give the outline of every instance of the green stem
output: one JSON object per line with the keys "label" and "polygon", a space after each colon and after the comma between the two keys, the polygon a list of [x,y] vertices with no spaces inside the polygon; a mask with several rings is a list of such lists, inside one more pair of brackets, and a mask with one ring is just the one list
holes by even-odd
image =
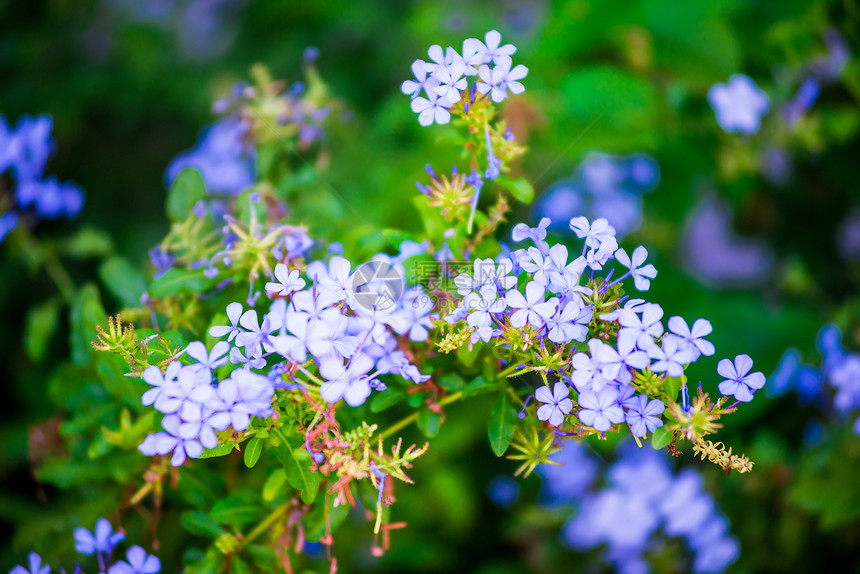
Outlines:
{"label": "green stem", "polygon": [[[383,438],[387,438],[393,435],[402,429],[415,422],[418,418],[419,413],[415,412],[399,421],[380,434]],[[440,406],[444,406],[463,398],[463,394],[461,390],[442,399],[438,404]]]}
{"label": "green stem", "polygon": [[287,501],[275,509],[244,538],[243,543],[248,544],[260,535],[289,509],[292,503],[291,501]]}
{"label": "green stem", "polygon": [[74,301],[75,293],[75,289],[73,281],[59,260],[52,252],[48,257],[45,263],[45,267],[46,271],[58,288],[64,300],[70,304]]}

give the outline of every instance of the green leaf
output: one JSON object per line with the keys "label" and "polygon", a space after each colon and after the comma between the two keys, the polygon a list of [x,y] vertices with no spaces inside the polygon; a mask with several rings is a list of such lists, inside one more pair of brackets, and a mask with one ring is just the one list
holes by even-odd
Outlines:
{"label": "green leaf", "polygon": [[149,293],[152,298],[159,299],[169,296],[181,293],[189,293],[196,294],[201,293],[207,290],[213,285],[213,281],[204,275],[204,270],[188,270],[177,268],[171,268],[163,275],[153,281]]}
{"label": "green leaf", "polygon": [[246,562],[242,560],[239,556],[233,555],[232,559],[230,563],[230,570],[231,574],[250,574],[250,568]]}
{"label": "green leaf", "polygon": [[676,401],[678,394],[683,382],[687,378],[683,375],[679,377],[667,377],[664,382],[664,392],[669,399]]}
{"label": "green leaf", "polygon": [[493,181],[506,190],[517,200],[523,203],[530,204],[534,199],[535,195],[535,191],[531,183],[525,178],[512,179],[504,176],[499,176]]}
{"label": "green leaf", "polygon": [[455,392],[461,390],[466,384],[462,376],[456,373],[447,373],[438,379],[438,384],[443,388],[451,392]]}
{"label": "green leaf", "polygon": [[499,387],[499,382],[496,380],[489,380],[484,377],[479,375],[463,388],[462,393],[464,398],[480,394],[497,390]]}
{"label": "green leaf", "polygon": [[262,497],[265,502],[270,502],[274,500],[284,487],[286,483],[287,479],[285,471],[281,468],[277,468],[271,472],[263,486]]}
{"label": "green leaf", "polygon": [[269,437],[270,443],[275,455],[283,464],[287,479],[292,487],[301,491],[301,499],[307,504],[312,503],[316,497],[319,485],[320,475],[311,470],[312,461],[310,455],[304,447],[304,439],[295,433],[286,435],[278,429]]}
{"label": "green leaf", "polygon": [[224,456],[230,454],[237,446],[236,442],[230,441],[223,444],[221,444],[211,449],[205,449],[201,455],[197,458],[201,459]]}
{"label": "green leaf", "polygon": [[212,519],[219,524],[229,524],[237,530],[257,519],[260,513],[261,508],[255,501],[255,493],[245,491],[234,494],[215,503],[210,514]]}
{"label": "green leaf", "polygon": [[516,411],[511,404],[507,394],[503,393],[498,403],[491,413],[488,424],[489,438],[491,447],[496,456],[501,456],[504,454],[511,442],[516,428],[516,424],[518,419]]}
{"label": "green leaf", "polygon": [[654,432],[651,440],[652,448],[656,450],[664,448],[671,443],[674,433],[663,427],[659,427]]}
{"label": "green leaf", "polygon": [[370,411],[374,413],[383,411],[400,402],[406,397],[406,393],[402,389],[394,387],[390,387],[385,391],[380,393],[376,393],[370,403]]}
{"label": "green leaf", "polygon": [[24,342],[25,350],[29,358],[33,360],[41,359],[45,354],[51,337],[56,330],[58,322],[60,305],[56,299],[51,299],[42,304],[31,308],[27,314]]}
{"label": "green leaf", "polygon": [[224,531],[222,527],[206,513],[194,511],[187,511],[181,514],[180,520],[184,529],[191,534],[208,536],[214,538],[220,536]]}
{"label": "green leaf", "polygon": [[70,321],[71,325],[70,338],[71,353],[73,362],[78,365],[84,365],[89,361],[91,350],[91,343],[96,337],[96,325],[106,325],[106,315],[101,303],[97,288],[92,284],[87,284],[79,290],[70,312]]}
{"label": "green leaf", "polygon": [[91,227],[84,227],[63,242],[59,244],[59,251],[61,254],[79,258],[100,257],[107,255],[113,251],[113,245],[111,237],[105,232]]}
{"label": "green leaf", "polygon": [[432,412],[429,408],[424,407],[419,410],[417,421],[417,425],[421,431],[426,437],[431,438],[437,435],[441,428],[442,418],[440,414]]}
{"label": "green leaf", "polygon": [[256,437],[251,439],[245,448],[244,453],[244,462],[247,468],[252,468],[255,466],[259,459],[263,449],[263,439]]}
{"label": "green leaf", "polygon": [[186,220],[197,202],[206,198],[206,190],[205,183],[199,170],[188,168],[181,171],[173,183],[168,193],[166,208],[168,218],[174,222],[180,222]]}
{"label": "green leaf", "polygon": [[110,257],[99,266],[99,276],[109,291],[124,305],[128,307],[140,307],[140,298],[146,289],[146,281],[142,273],[133,265],[122,257]]}
{"label": "green leaf", "polygon": [[480,353],[480,346],[474,344],[471,349],[468,345],[463,345],[457,349],[456,353],[459,361],[468,367],[472,366]]}

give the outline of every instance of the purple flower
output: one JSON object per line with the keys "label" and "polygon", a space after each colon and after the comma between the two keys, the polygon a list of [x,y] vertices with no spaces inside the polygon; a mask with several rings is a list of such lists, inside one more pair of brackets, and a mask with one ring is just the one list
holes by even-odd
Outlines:
{"label": "purple flower", "polygon": [[316,261],[309,264],[307,270],[307,275],[315,284],[317,289],[324,290],[338,302],[346,300],[352,288],[350,284],[351,272],[351,263],[343,257],[339,256],[333,256],[329,261],[327,269],[321,261]]}
{"label": "purple flower", "polygon": [[412,100],[411,105],[412,110],[419,115],[419,124],[423,126],[429,126],[435,122],[440,125],[449,123],[451,116],[449,110],[451,104],[446,98],[438,96],[435,92],[427,93],[428,98],[419,96]]}
{"label": "purple flower", "polygon": [[500,329],[494,328],[490,326],[483,326],[478,328],[470,335],[470,340],[471,344],[475,344],[479,340],[488,343],[491,338],[501,336],[504,332]]}
{"label": "purple flower", "polygon": [[527,239],[531,239],[537,248],[543,253],[548,253],[549,247],[545,240],[547,236],[547,229],[551,223],[551,218],[544,217],[540,221],[537,227],[532,228],[523,223],[520,223],[514,226],[511,236],[514,242],[519,242]]}
{"label": "purple flower", "polygon": [[229,342],[241,332],[241,330],[238,326],[239,320],[242,315],[243,308],[241,304],[242,303],[234,302],[227,305],[226,311],[230,326],[212,326],[209,331],[209,335],[213,337],[222,337],[229,334],[227,341]]}
{"label": "purple flower", "polygon": [[466,64],[462,59],[458,59],[449,64],[436,67],[432,75],[440,83],[432,89],[437,96],[445,99],[452,105],[460,101],[461,97],[461,91],[467,88],[468,83],[464,75],[466,71]]}
{"label": "purple flower", "polygon": [[625,402],[625,404],[628,408],[626,415],[626,421],[630,428],[633,435],[637,437],[643,437],[649,432],[653,433],[656,428],[663,426],[663,422],[658,416],[665,411],[665,404],[658,399],[653,399],[649,401],[647,395],[640,394]]}
{"label": "purple flower", "polygon": [[524,297],[520,291],[513,289],[507,292],[505,299],[508,306],[517,310],[513,312],[510,318],[510,324],[517,329],[521,328],[527,323],[536,329],[543,327],[545,320],[555,314],[559,299],[553,297],[544,302],[545,292],[544,287],[534,280],[526,285]]}
{"label": "purple flower", "polygon": [[117,544],[125,538],[124,534],[117,532],[113,532],[110,522],[104,518],[100,518],[97,522],[94,530],[92,533],[85,528],[77,528],[74,532],[74,537],[76,542],[75,549],[77,552],[88,555],[99,553],[109,554]]}
{"label": "purple flower", "polygon": [[187,458],[197,458],[202,454],[204,449],[201,443],[195,439],[186,440],[180,437],[179,428],[182,423],[181,419],[175,415],[166,415],[161,422],[165,431],[154,433],[147,436],[137,449],[146,456],[163,455],[173,452],[171,459],[171,465],[175,467],[181,466]]}
{"label": "purple flower", "polygon": [[29,569],[19,565],[14,567],[9,574],[50,574],[51,568],[49,565],[42,566],[42,559],[36,552],[31,552],[29,556]]}
{"label": "purple flower", "polygon": [[222,341],[216,342],[211,351],[207,352],[206,346],[201,341],[194,341],[187,346],[186,352],[189,356],[195,359],[199,363],[198,367],[210,372],[215,370],[224,365],[228,362],[227,354],[229,350],[229,343]]}
{"label": "purple flower", "polygon": [[488,31],[484,38],[484,42],[474,38],[467,39],[464,43],[463,48],[463,57],[472,65],[493,63],[497,64],[504,63],[510,63],[511,57],[516,51],[516,47],[511,44],[500,46],[501,40],[501,34],[495,30]]}
{"label": "purple flower", "polygon": [[631,368],[641,370],[647,368],[651,363],[650,357],[644,352],[635,348],[636,335],[628,331],[624,331],[618,334],[617,343],[618,360],[621,368],[616,379],[619,382],[624,384],[632,382],[632,374],[629,369]]}
{"label": "purple flower", "polygon": [[160,560],[155,555],[148,555],[144,549],[139,546],[135,545],[128,549],[126,556],[127,561],[119,561],[110,567],[107,574],[156,574],[160,572],[161,568]]}
{"label": "purple flower", "polygon": [[534,247],[529,247],[528,252],[530,259],[522,262],[521,266],[523,270],[534,275],[533,279],[540,284],[546,287],[551,283],[561,279],[567,265],[568,251],[564,245],[558,244],[551,247],[545,257],[541,251]]}
{"label": "purple flower", "polygon": [[404,94],[410,95],[413,100],[424,90],[430,91],[436,84],[437,86],[439,81],[429,76],[426,68],[427,64],[422,59],[416,59],[413,63],[411,67],[415,80],[407,80],[402,83],[401,90]]}
{"label": "purple flower", "polygon": [[506,299],[498,296],[495,286],[486,286],[481,289],[479,293],[469,293],[464,299],[463,304],[470,312],[466,320],[467,324],[472,327],[491,327],[494,316],[503,312],[507,309]]}
{"label": "purple flower", "polygon": [[373,359],[362,353],[357,353],[345,367],[341,359],[326,358],[321,361],[319,369],[320,374],[326,381],[320,387],[320,395],[327,403],[335,403],[343,398],[349,406],[355,407],[363,404],[371,393],[371,377],[367,375],[373,366]]}
{"label": "purple flower", "polygon": [[473,276],[462,272],[454,278],[458,293],[464,297],[473,291],[480,291],[485,285],[497,289],[507,290],[516,286],[517,278],[510,274],[513,268],[513,264],[509,258],[503,258],[496,263],[493,259],[488,258],[484,259],[479,258],[474,261],[473,267],[474,271]]}
{"label": "purple flower", "polygon": [[181,154],[174,159],[168,168],[166,176],[168,184],[172,183],[183,169],[190,168],[199,170],[206,183],[207,190],[211,193],[221,193],[236,194],[254,183],[254,173],[253,154],[248,151],[243,141],[247,128],[240,120],[230,118],[220,121],[201,132],[196,148]]}
{"label": "purple flower", "polygon": [[713,344],[703,338],[711,333],[713,329],[711,324],[708,320],[702,319],[695,320],[691,330],[682,317],[674,316],[669,319],[668,324],[669,330],[683,339],[695,347],[698,352],[705,356],[712,356],[715,352],[715,348]]}
{"label": "purple flower", "polygon": [[585,245],[592,249],[599,249],[603,243],[615,237],[616,231],[614,227],[610,225],[606,219],[602,218],[596,219],[593,223],[589,224],[588,220],[584,217],[576,217],[570,220],[570,229],[576,234],[578,238],[585,240]]}
{"label": "purple flower", "polygon": [[250,309],[242,314],[239,323],[246,331],[240,332],[236,338],[236,346],[245,347],[249,356],[260,357],[262,353],[261,345],[268,352],[272,352],[272,341],[270,337],[271,333],[280,327],[279,325],[272,325],[269,315],[264,315],[261,324],[258,320],[258,316],[256,310]]}
{"label": "purple flower", "polygon": [[654,345],[654,339],[663,336],[664,330],[661,320],[663,316],[663,310],[658,304],[648,303],[636,308],[636,310],[625,308],[620,311],[618,321],[622,328],[619,333],[626,332],[634,334],[637,348],[647,350]]}
{"label": "purple flower", "polygon": [[609,430],[613,424],[621,424],[624,420],[624,413],[621,407],[617,405],[616,400],[618,393],[617,389],[610,387],[606,387],[598,392],[590,391],[584,391],[579,394],[578,403],[581,408],[577,414],[580,421],[584,424],[602,432]]}
{"label": "purple flower", "polygon": [[264,418],[272,415],[271,403],[274,392],[274,387],[272,381],[261,375],[242,369],[236,369],[229,378],[221,381],[215,389],[213,398],[207,404],[218,413],[218,418],[209,422],[217,430],[223,430],[230,426],[240,433],[250,426],[250,417],[254,416]]}
{"label": "purple flower", "polygon": [[671,334],[662,337],[660,346],[653,344],[647,349],[648,355],[656,361],[651,365],[651,370],[656,373],[664,372],[671,377],[677,377],[682,375],[684,371],[684,366],[694,362],[698,356],[698,350],[683,339]]}
{"label": "purple flower", "polygon": [[562,308],[560,304],[556,313],[547,319],[546,325],[548,330],[547,338],[557,344],[566,344],[572,341],[584,341],[588,334],[588,324],[593,316],[593,307],[583,307],[581,298],[567,303]]}
{"label": "purple flower", "polygon": [[718,384],[718,389],[724,395],[734,395],[735,399],[742,402],[748,402],[752,400],[754,391],[762,388],[765,383],[765,376],[760,372],[749,372],[753,365],[752,359],[747,354],[742,354],[735,357],[734,364],[728,359],[723,359],[718,363],[717,372],[726,379]]}
{"label": "purple flower", "polygon": [[305,287],[305,280],[299,276],[299,271],[295,270],[289,271],[286,265],[282,263],[278,263],[275,268],[274,275],[277,282],[268,282],[265,286],[265,291],[272,296],[284,297],[296,291],[299,291]]}
{"label": "purple flower", "polygon": [[633,250],[632,261],[624,249],[620,249],[615,252],[615,257],[617,261],[629,269],[628,275],[632,275],[636,289],[640,291],[648,290],[650,286],[650,280],[656,276],[657,272],[653,265],[650,264],[642,266],[648,255],[647,251],[642,245]]}
{"label": "purple flower", "polygon": [[496,64],[491,70],[486,64],[480,66],[478,73],[480,80],[476,83],[477,91],[483,95],[489,92],[493,101],[499,103],[508,98],[508,92],[515,95],[523,93],[525,88],[519,81],[528,75],[528,68],[521,64],[512,69],[510,60]]}
{"label": "purple flower", "polygon": [[717,115],[717,120],[724,131],[731,132],[739,132],[749,135],[756,133],[760,126],[761,117],[766,113],[769,107],[769,101],[767,95],[757,87],[754,81],[746,75],[736,74],[730,77],[728,84],[717,84],[711,87],[708,92],[708,100]]}
{"label": "purple flower", "polygon": [[547,421],[553,426],[558,426],[563,423],[565,415],[569,414],[573,407],[573,403],[569,396],[569,388],[564,382],[556,382],[551,392],[548,386],[542,386],[537,389],[535,393],[536,399],[544,404],[539,407],[537,411],[537,418],[542,421]]}

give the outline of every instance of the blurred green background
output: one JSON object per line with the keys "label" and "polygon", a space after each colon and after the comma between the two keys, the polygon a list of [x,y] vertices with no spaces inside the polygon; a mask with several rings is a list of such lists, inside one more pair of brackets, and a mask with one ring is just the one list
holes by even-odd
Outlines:
{"label": "blurred green background", "polygon": [[[856,52],[860,10],[855,2],[706,0],[448,2],[287,2],[254,0],[56,1],[0,2],[0,112],[11,123],[22,115],[51,114],[58,148],[47,170],[84,188],[88,199],[79,220],[39,225],[34,234],[46,240],[82,229],[101,230],[102,252],[119,252],[151,273],[146,252],[166,234],[164,171],[172,158],[195,144],[198,131],[215,120],[210,106],[259,62],[290,83],[300,79],[302,53],[308,45],[320,48],[319,72],[350,112],[327,133],[325,185],[338,191],[309,198],[320,216],[307,224],[334,239],[354,226],[350,214],[357,209],[365,224],[409,228],[420,221],[411,201],[426,162],[443,169],[459,158],[436,129],[421,129],[398,87],[431,43],[459,46],[463,39],[497,29],[518,48],[517,61],[529,67],[525,94],[506,105],[505,116],[529,151],[516,170],[533,181],[539,194],[570,175],[589,151],[650,154],[661,167],[658,189],[644,196],[644,223],[622,245],[646,244],[660,272],[648,296],[674,314],[712,320],[717,355],[697,362],[689,377],[711,382],[718,359],[746,352],[767,375],[787,348],[796,346],[815,365],[814,340],[820,326],[836,317],[846,332],[846,345],[855,348],[857,265],[839,256],[836,230],[860,197],[856,174],[860,120],[860,66],[851,60],[838,82],[824,88],[807,121],[787,140],[795,168],[787,185],[774,186],[752,168],[756,146],[720,131],[705,97],[708,88],[735,73],[749,74],[770,94],[773,108],[793,97],[808,61],[824,52],[822,32],[836,28]],[[844,425],[789,396],[769,401],[762,396],[727,421],[724,439],[759,462],[753,475],[726,477],[686,456],[682,463],[700,466],[743,547],[735,572],[808,571],[825,563],[857,566],[860,531],[860,456],[857,437],[843,432]],[[522,482],[520,502],[510,511],[493,506],[485,487],[495,475],[513,473],[513,463],[492,459],[467,405],[458,405],[413,475],[419,486],[400,489],[398,506],[411,528],[393,534],[393,549],[381,562],[369,557],[368,538],[343,543],[340,556],[353,556],[354,569],[499,572],[562,572],[587,559],[559,547],[555,535],[565,516],[540,510],[533,502],[541,481],[536,476]],[[51,543],[71,548],[70,529],[61,541],[20,534],[22,525],[55,519],[55,535],[74,521],[75,507],[56,488],[37,483],[30,468],[40,448],[52,449],[50,429],[63,417],[45,391],[51,367],[69,355],[68,340],[55,335],[43,360],[28,360],[22,339],[27,309],[48,299],[55,289],[43,272],[33,272],[25,256],[0,246],[0,376],[6,393],[0,405],[0,541],[0,566],[13,565],[31,549],[47,552]],[[705,282],[682,263],[687,220],[705,196],[715,194],[732,209],[734,233],[763,241],[772,256],[764,275],[742,287]],[[77,283],[97,279],[97,260],[73,257],[69,269]],[[820,417],[827,431],[815,449],[803,442],[806,423]],[[509,222],[536,221],[528,206],[518,205]],[[105,301],[108,312],[119,309],[118,301]]]}

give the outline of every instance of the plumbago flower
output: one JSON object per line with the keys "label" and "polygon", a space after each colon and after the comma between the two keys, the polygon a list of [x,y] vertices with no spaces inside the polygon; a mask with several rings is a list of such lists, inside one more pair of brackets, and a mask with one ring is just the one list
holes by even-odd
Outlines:
{"label": "plumbago flower", "polygon": [[[546,220],[533,229],[521,224],[513,228],[512,241],[534,243],[506,254],[519,270],[519,288],[507,290],[503,303],[496,285],[478,285],[470,279],[459,280],[457,294],[464,299],[445,318],[452,330],[440,347],[446,351],[452,350],[451,340],[481,342],[489,345],[511,367],[503,372],[511,376],[533,372],[540,375],[548,386],[539,387],[535,396],[542,405],[536,410],[537,420],[547,422],[568,437],[623,431],[623,422],[637,442],[651,433],[656,448],[679,436],[692,440],[696,452],[728,469],[746,472],[752,467],[748,459],[726,452],[703,437],[717,430],[716,420],[735,409],[724,405],[725,397],[713,402],[702,390],[692,402],[687,397],[685,369],[700,357],[714,354],[713,345],[703,338],[713,330],[706,319],[697,319],[691,329],[681,317],[670,317],[668,334],[663,325],[664,310],[660,305],[640,299],[629,299],[622,289],[625,279],[632,279],[633,289],[646,291],[657,274],[655,266],[646,263],[648,252],[642,245],[633,250],[632,258],[615,240],[615,229],[605,220],[590,221],[581,217],[570,220],[570,228],[584,243],[572,262],[567,246],[546,244]],[[761,373],[749,374],[752,361],[744,354],[732,364],[725,360],[717,371],[727,379],[719,384],[719,392],[745,402],[752,399],[752,391],[765,385]],[[522,446],[515,443],[526,461],[533,451],[542,458],[539,441],[530,444],[524,433]],[[473,308],[478,300],[483,304],[480,313],[472,312],[463,320],[461,308]],[[566,399],[570,390],[574,400],[568,406]],[[526,400],[521,416],[530,411]],[[530,470],[530,460],[520,470]]]}
{"label": "plumbago flower", "polygon": [[[75,546],[76,552],[90,556],[95,555],[100,572],[108,574],[158,574],[161,570],[161,563],[158,557],[148,554],[145,549],[135,544],[129,548],[126,555],[126,560],[119,560],[113,563],[112,554],[118,544],[126,538],[122,532],[114,532],[110,522],[105,518],[100,518],[97,522],[93,533],[82,527],[74,530]],[[51,574],[52,568],[48,565],[43,565],[41,556],[33,551],[28,558],[28,566],[15,566],[9,574]],[[75,573],[83,572],[80,565],[76,563]]]}
{"label": "plumbago flower", "polygon": [[[301,201],[287,209],[285,190],[304,188],[287,167],[263,170],[242,190],[211,192],[195,170],[180,171],[167,199],[172,228],[155,252],[155,274],[137,308],[122,312],[138,329],[114,319],[93,345],[122,358],[140,395],[139,420],[105,432],[112,445],[134,447],[150,460],[130,506],[177,483],[217,468],[206,458],[241,457],[261,495],[235,494],[252,529],[228,531],[232,519],[212,518],[220,534],[205,555],[193,564],[200,572],[238,563],[250,543],[272,545],[281,566],[309,540],[321,540],[337,568],[331,545],[345,506],[354,506],[356,494],[374,511],[375,555],[388,548],[390,530],[404,525],[392,520],[395,485],[412,482],[406,472],[429,445],[405,445],[395,435],[413,422],[429,438],[437,433],[450,403],[481,393],[496,393],[496,406],[485,415],[492,452],[523,461],[516,474],[529,474],[567,442],[618,431],[678,452],[678,441],[691,440],[695,452],[728,470],[749,471],[753,463],[704,438],[716,432],[718,418],[735,410],[701,391],[691,399],[684,370],[701,356],[713,354],[710,323],[670,317],[665,327],[663,306],[626,294],[625,288],[645,293],[658,275],[645,247],[620,248],[615,228],[605,219],[572,218],[567,225],[582,244],[551,244],[547,232],[551,220],[513,226],[511,248],[496,241],[512,201],[531,202],[532,184],[513,175],[513,160],[524,152],[512,131],[497,116],[497,103],[520,92],[525,67],[512,63],[515,50],[492,31],[483,40],[467,39],[461,51],[434,45],[412,67],[415,78],[402,86],[423,124],[451,122],[462,131],[467,168],[438,174],[428,165],[429,184],[419,183],[416,205],[425,223],[419,230],[388,231],[381,236],[395,242],[382,248],[368,241],[333,242],[285,219],[295,209],[302,218]],[[288,90],[256,69],[257,86],[241,90],[222,109],[243,126],[242,148],[247,157],[284,158],[284,143],[308,149],[302,130],[317,126],[306,114],[336,104],[324,99],[327,89]],[[149,571],[156,563],[134,548],[108,572]],[[760,383],[738,364],[732,394]]]}

